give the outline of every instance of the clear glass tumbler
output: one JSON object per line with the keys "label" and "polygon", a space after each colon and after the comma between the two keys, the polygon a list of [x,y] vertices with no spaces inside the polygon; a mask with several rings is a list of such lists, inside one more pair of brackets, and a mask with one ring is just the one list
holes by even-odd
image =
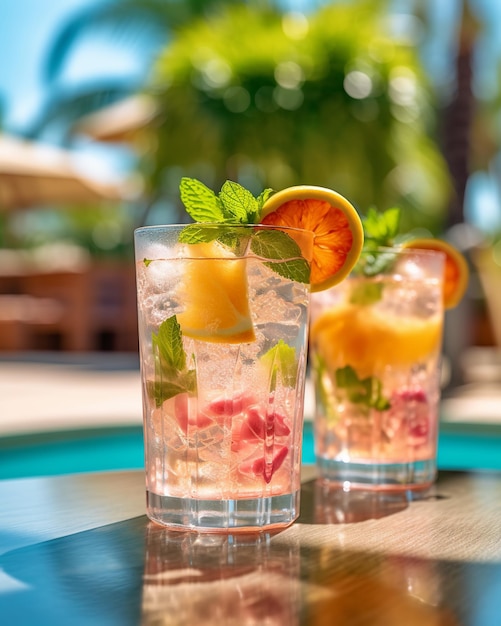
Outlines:
{"label": "clear glass tumbler", "polygon": [[387,248],[363,253],[353,273],[339,286],[312,295],[310,346],[311,366],[316,398],[315,424],[315,452],[320,476],[345,488],[398,489],[416,489],[428,487],[435,480],[440,386],[440,361],[443,325],[443,279],[445,255],[437,252],[400,248]]}
{"label": "clear glass tumbler", "polygon": [[309,231],[253,225],[215,225],[195,224],[145,227],[135,231],[140,358],[143,395],[147,513],[151,520],[171,528],[213,531],[245,531],[290,525],[299,514],[300,473],[305,375],[310,298],[309,269],[313,236]]}

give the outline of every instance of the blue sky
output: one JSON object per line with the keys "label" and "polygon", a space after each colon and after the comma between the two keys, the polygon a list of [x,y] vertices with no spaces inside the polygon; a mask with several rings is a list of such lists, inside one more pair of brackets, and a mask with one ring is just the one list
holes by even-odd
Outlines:
{"label": "blue sky", "polygon": [[7,127],[22,125],[33,116],[43,95],[42,66],[47,44],[56,28],[66,16],[79,7],[89,4],[89,0],[2,0],[0,11],[0,38],[3,61],[0,67],[0,95],[4,102],[4,122]]}
{"label": "blue sky", "polygon": [[[0,44],[2,52],[2,61],[0,65],[0,97],[3,101],[4,126],[11,131],[20,130],[35,117],[47,93],[43,78],[43,67],[50,41],[67,18],[85,7],[91,6],[97,0],[0,0]],[[114,76],[119,72],[131,73],[138,70],[136,59],[125,50],[109,46],[104,41],[96,40],[85,42],[79,48],[64,76],[66,82],[81,79],[88,75],[97,76],[109,73]]]}

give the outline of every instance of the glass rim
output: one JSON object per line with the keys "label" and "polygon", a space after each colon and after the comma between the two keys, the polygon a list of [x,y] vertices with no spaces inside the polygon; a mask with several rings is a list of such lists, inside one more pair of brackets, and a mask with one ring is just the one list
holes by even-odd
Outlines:
{"label": "glass rim", "polygon": [[248,224],[228,222],[222,223],[215,223],[192,222],[188,223],[164,224],[141,226],[134,229],[134,234],[149,233],[156,231],[173,231],[191,226],[200,226],[204,228],[218,228],[223,227],[245,229],[274,230],[280,230],[288,232],[308,233],[313,239],[314,235],[312,230],[284,225],[266,224],[258,223]]}
{"label": "glass rim", "polygon": [[431,258],[437,255],[446,258],[446,255],[444,251],[421,248],[409,248],[397,245],[393,247],[382,246],[372,249],[363,249],[360,254],[361,256],[369,254],[393,254],[397,255],[401,254],[410,256],[417,255]]}

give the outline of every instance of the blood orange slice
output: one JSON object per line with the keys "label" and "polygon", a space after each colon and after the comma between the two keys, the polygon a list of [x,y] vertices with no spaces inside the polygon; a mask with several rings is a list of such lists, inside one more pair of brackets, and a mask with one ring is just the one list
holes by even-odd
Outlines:
{"label": "blood orange slice", "polygon": [[445,253],[446,257],[444,284],[444,308],[449,309],[454,308],[460,302],[464,295],[468,284],[469,276],[469,269],[465,258],[456,248],[449,243],[439,239],[427,238],[419,238],[421,239],[409,240],[403,244],[405,248],[421,249],[439,251]]}
{"label": "blood orange slice", "polygon": [[313,254],[311,269],[311,290],[316,293],[340,283],[349,273],[359,258],[364,238],[361,220],[356,210],[348,200],[333,190],[317,186],[301,185],[287,188],[272,195],[264,204],[260,218],[260,223],[264,224],[299,228],[311,231],[314,235]]}

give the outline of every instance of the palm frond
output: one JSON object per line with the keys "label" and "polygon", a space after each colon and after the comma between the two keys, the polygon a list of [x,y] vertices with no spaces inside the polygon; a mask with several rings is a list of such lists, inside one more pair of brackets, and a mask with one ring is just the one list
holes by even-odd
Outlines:
{"label": "palm frond", "polygon": [[170,34],[196,17],[206,16],[222,7],[234,4],[244,4],[243,0],[172,0],[111,0],[107,3],[94,5],[74,13],[63,26],[56,36],[48,53],[43,70],[45,80],[50,83],[58,78],[75,47],[87,36],[102,33],[111,41],[127,40],[129,46],[133,40],[139,51],[150,50],[166,43]]}
{"label": "palm frond", "polygon": [[83,116],[99,110],[104,107],[112,104],[139,90],[137,84],[122,80],[110,82],[108,78],[105,82],[96,82],[79,87],[54,92],[45,104],[35,123],[23,134],[28,138],[32,139],[37,138],[50,129],[60,129],[61,143],[66,144],[70,141],[71,131],[75,122]]}

